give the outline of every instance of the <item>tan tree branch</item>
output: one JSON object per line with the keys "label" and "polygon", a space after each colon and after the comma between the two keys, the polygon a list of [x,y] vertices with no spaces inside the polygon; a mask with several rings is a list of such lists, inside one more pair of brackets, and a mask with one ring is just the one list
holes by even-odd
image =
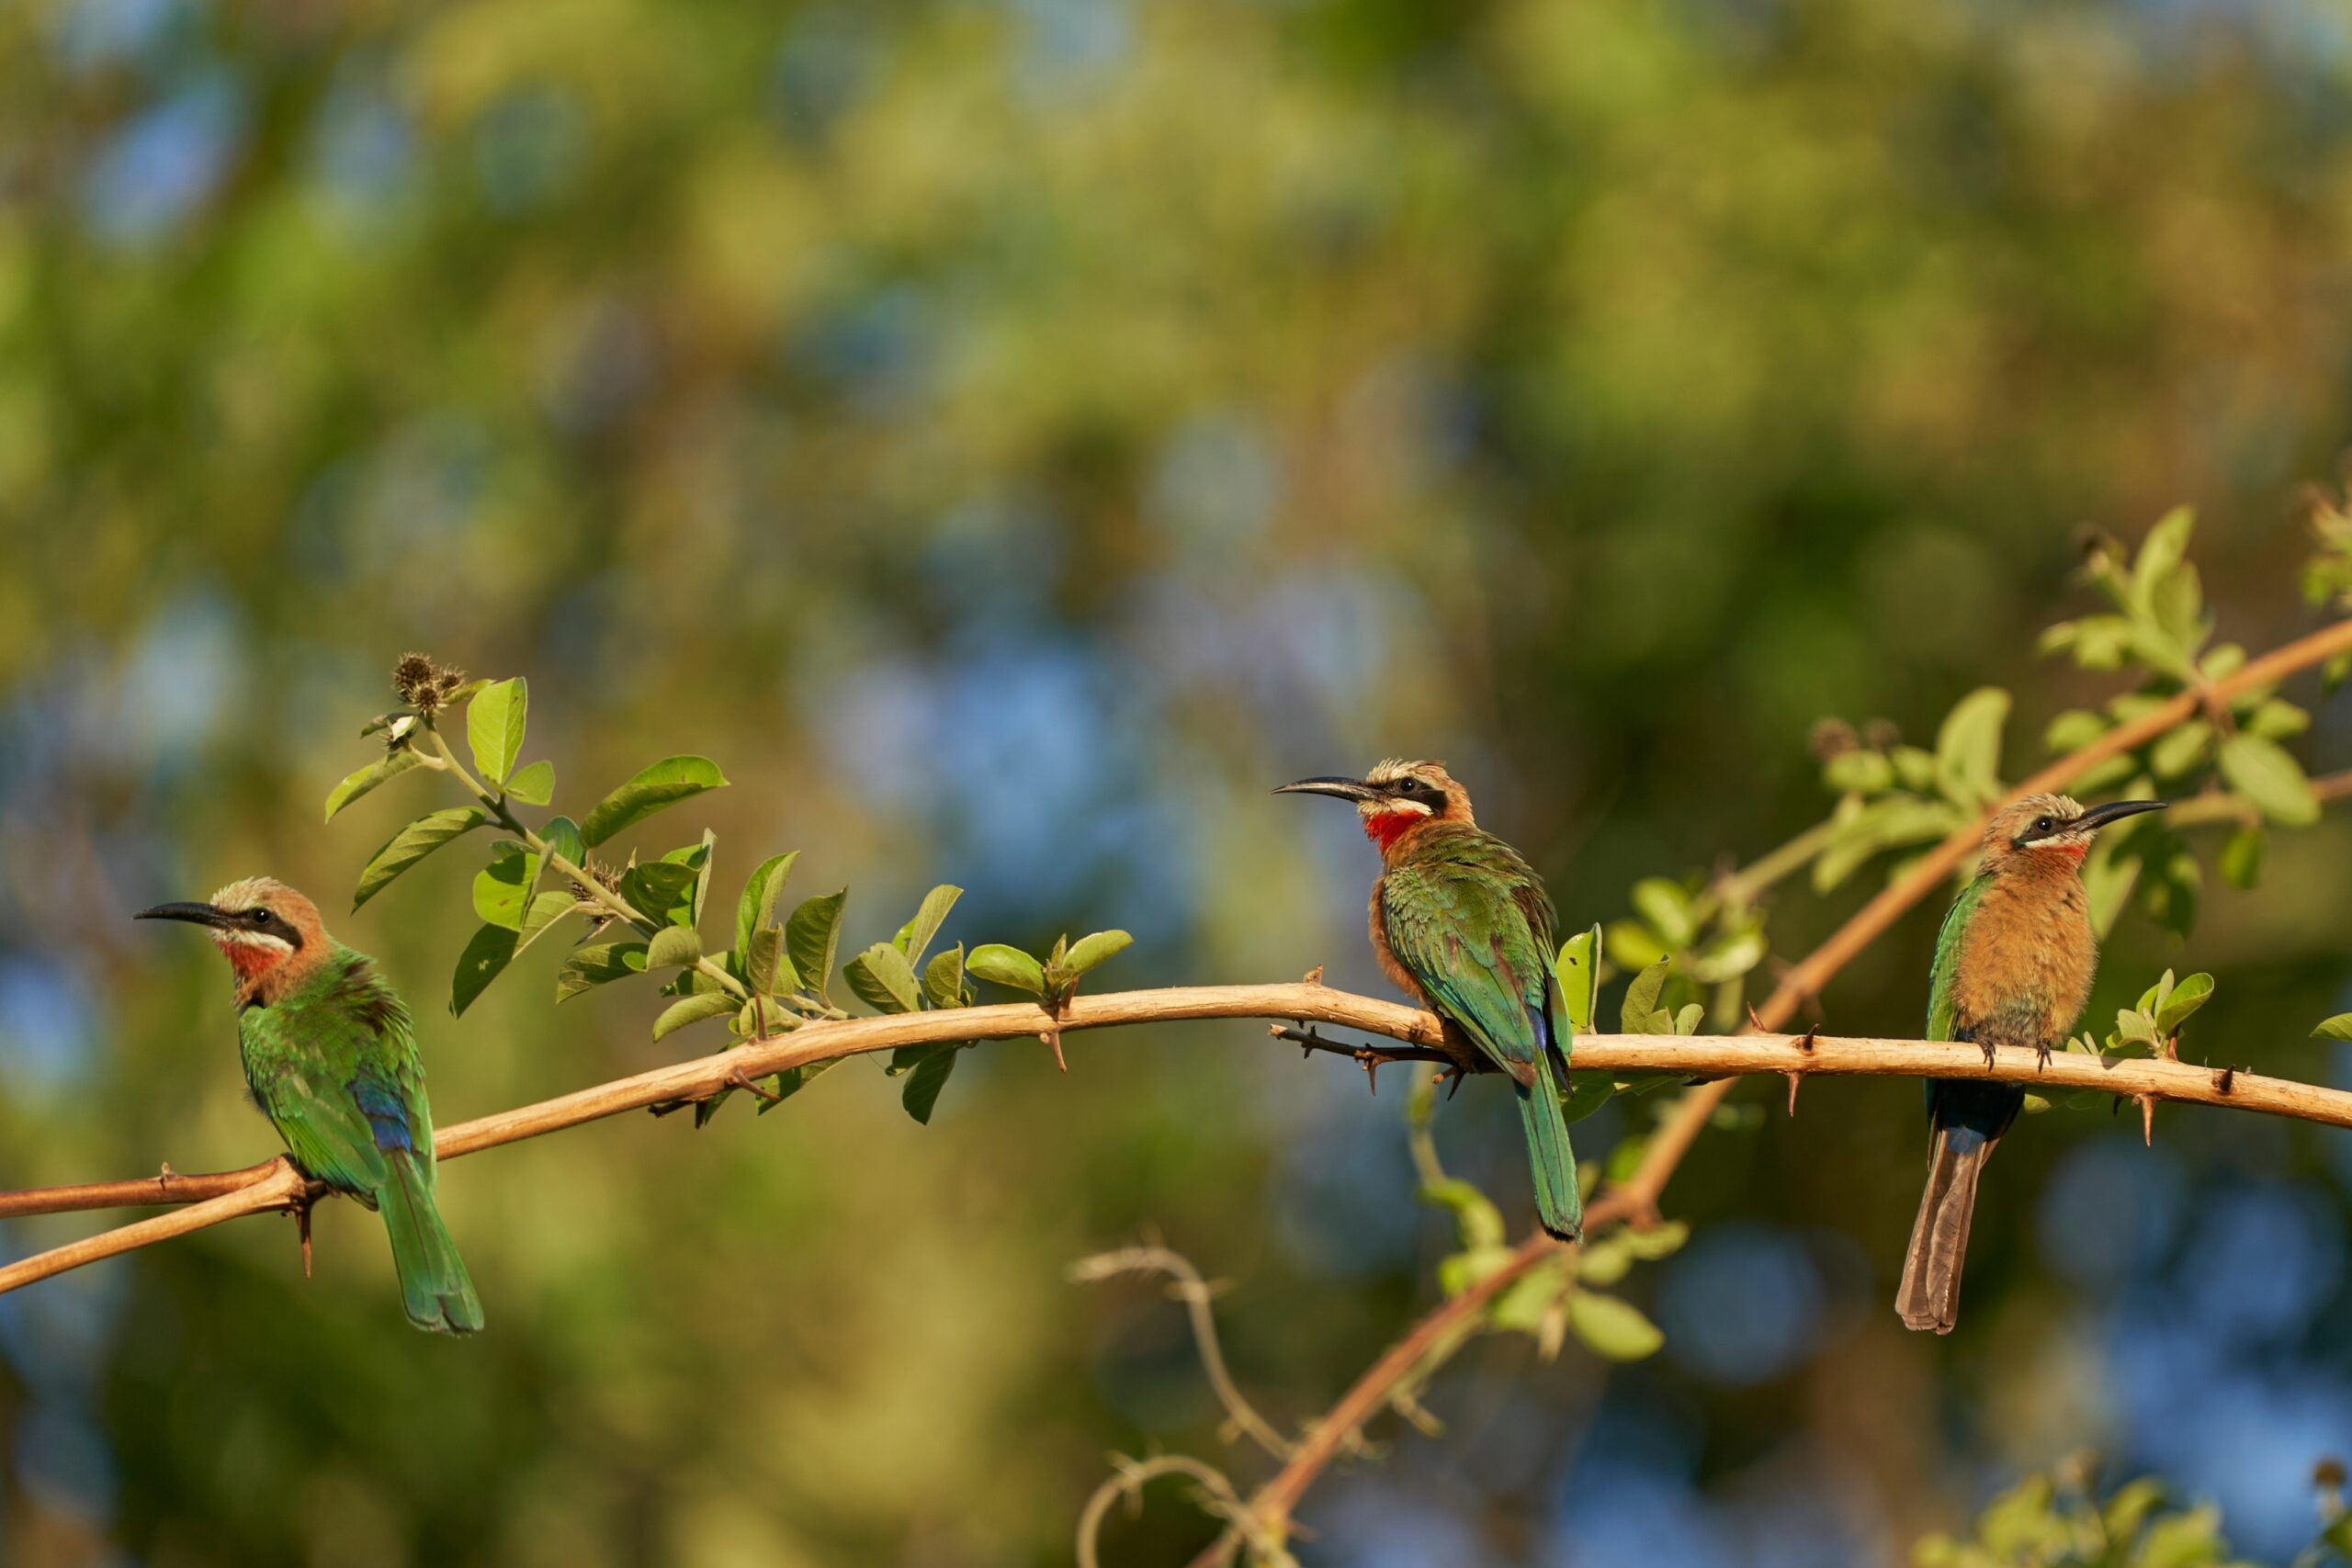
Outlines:
{"label": "tan tree branch", "polygon": [[[1593,1034],[1577,1040],[1573,1060],[1579,1070],[1726,1078],[1752,1074],[1968,1077],[2235,1107],[2352,1127],[2352,1092],[2170,1061],[2107,1059],[2063,1053],[2041,1069],[2030,1051],[2002,1050],[1989,1067],[1976,1046],[1899,1039]],[[700,1099],[779,1071],[923,1043],[1035,1036],[1051,1021],[1036,1005],[1023,1003],[808,1024],[789,1034],[662,1067],[442,1129],[435,1141],[438,1156],[447,1160],[639,1109]],[[19,1215],[91,1207],[92,1192],[112,1192],[128,1203],[179,1202],[200,1191],[212,1195],[173,1216],[139,1223],[0,1267],[0,1293],[91,1261],[247,1213],[289,1206],[300,1189],[299,1176],[282,1160],[233,1172],[0,1194],[0,1212]],[[1168,988],[1076,998],[1057,1022],[1064,1032],[1141,1023],[1232,1018],[1298,1021],[1362,1030],[1426,1051],[1440,1037],[1438,1020],[1419,1010],[1308,983]],[[1598,1211],[1604,1218],[1639,1214],[1640,1194],[1632,1183]]]}

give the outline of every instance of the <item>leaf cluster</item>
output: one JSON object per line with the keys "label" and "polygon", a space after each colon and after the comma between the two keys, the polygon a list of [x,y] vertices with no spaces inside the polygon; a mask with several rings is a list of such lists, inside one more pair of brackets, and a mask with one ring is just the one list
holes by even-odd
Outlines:
{"label": "leaf cluster", "polygon": [[[554,812],[533,828],[516,808],[552,807],[557,778],[550,761],[520,761],[528,729],[528,689],[523,679],[458,682],[413,654],[395,678],[407,705],[371,722],[363,733],[383,737],[384,753],[341,781],[325,802],[328,819],[390,779],[421,768],[457,779],[475,803],[432,811],[402,827],[366,862],[354,894],[357,908],[431,855],[481,827],[503,829],[472,885],[472,908],[481,923],[458,958],[449,1007],[460,1015],[527,949],[568,924],[574,942],[557,972],[556,1002],[639,975],[659,975],[666,1004],[650,1027],[655,1041],[712,1019],[727,1021],[726,1049],[793,1031],[810,1021],[848,1017],[832,991],[848,889],[812,896],[786,909],[782,897],[799,852],[773,854],[754,867],[737,896],[731,945],[710,950],[701,935],[716,863],[716,835],[706,829],[697,841],[611,863],[597,853],[621,832],[728,782],[717,764],[702,755],[672,755],[643,768],[577,817]],[[998,979],[1065,1004],[1081,975],[1129,944],[1125,931],[1097,932],[1076,944],[1057,943],[1045,962],[1001,944],[929,952],[962,889],[938,886],[888,941],[868,945],[838,969],[846,994],[878,1012],[901,1013],[972,1005],[971,977]],[[900,1048],[884,1070],[907,1077],[901,1101],[917,1122],[927,1122],[965,1042]],[[832,1065],[828,1061],[743,1083],[772,1110]],[[469,769],[443,733],[442,719],[462,705]],[[725,1090],[695,1105],[695,1125],[706,1125],[733,1091]]]}

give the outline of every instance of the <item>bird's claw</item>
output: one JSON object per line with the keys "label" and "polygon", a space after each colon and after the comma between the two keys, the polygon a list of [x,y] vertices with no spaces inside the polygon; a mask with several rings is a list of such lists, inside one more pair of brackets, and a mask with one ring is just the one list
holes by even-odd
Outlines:
{"label": "bird's claw", "polygon": [[1991,1073],[1996,1066],[1996,1047],[1987,1041],[1981,1045],[1986,1070]]}
{"label": "bird's claw", "polygon": [[2039,1042],[2037,1045],[2037,1072],[2042,1072],[2047,1070],[2052,1056],[2052,1047],[2046,1042]]}

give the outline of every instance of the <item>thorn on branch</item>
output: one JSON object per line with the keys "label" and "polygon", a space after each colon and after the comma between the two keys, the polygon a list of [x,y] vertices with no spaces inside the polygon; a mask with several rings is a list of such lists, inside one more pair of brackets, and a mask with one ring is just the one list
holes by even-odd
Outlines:
{"label": "thorn on branch", "polygon": [[780,1103],[785,1097],[749,1077],[739,1066],[730,1076],[728,1081],[729,1086],[748,1092],[767,1103]]}
{"label": "thorn on branch", "polygon": [[2137,1097],[2142,1111],[2143,1124],[2143,1145],[2153,1147],[2153,1121],[2155,1106],[2155,1096],[2144,1094]]}
{"label": "thorn on branch", "polygon": [[1797,1111],[1798,1096],[1804,1076],[1802,1071],[1792,1070],[1784,1074],[1788,1083],[1787,1113],[1792,1120]]}
{"label": "thorn on branch", "polygon": [[1315,1026],[1269,1024],[1270,1038],[1300,1043],[1304,1056],[1320,1051],[1347,1057],[1364,1068],[1376,1094],[1376,1068],[1393,1062],[1425,1061],[1435,1063],[1457,1074],[1461,1065],[1449,1054],[1424,1046],[1351,1044],[1323,1036]]}
{"label": "thorn on branch", "polygon": [[1061,1032],[1057,1027],[1040,1032],[1038,1038],[1052,1049],[1057,1067],[1062,1073],[1067,1074],[1068,1068],[1061,1040]]}
{"label": "thorn on branch", "polygon": [[2233,1091],[2235,1068],[2232,1066],[2224,1066],[2214,1071],[2212,1080],[2216,1093],[2226,1096]]}
{"label": "thorn on branch", "polygon": [[1303,984],[1309,987],[1321,987],[1323,983],[1324,965],[1317,964],[1304,976]]}

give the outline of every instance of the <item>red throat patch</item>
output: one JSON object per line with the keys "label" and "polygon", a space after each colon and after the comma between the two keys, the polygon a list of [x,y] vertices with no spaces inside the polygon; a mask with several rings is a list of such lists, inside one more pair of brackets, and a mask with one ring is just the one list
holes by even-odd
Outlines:
{"label": "red throat patch", "polygon": [[1427,812],[1408,809],[1388,809],[1364,815],[1362,821],[1366,837],[1385,855],[1403,835],[1420,823],[1430,819]]}
{"label": "red throat patch", "polygon": [[241,982],[249,982],[276,967],[290,954],[274,947],[224,941],[219,944]]}

